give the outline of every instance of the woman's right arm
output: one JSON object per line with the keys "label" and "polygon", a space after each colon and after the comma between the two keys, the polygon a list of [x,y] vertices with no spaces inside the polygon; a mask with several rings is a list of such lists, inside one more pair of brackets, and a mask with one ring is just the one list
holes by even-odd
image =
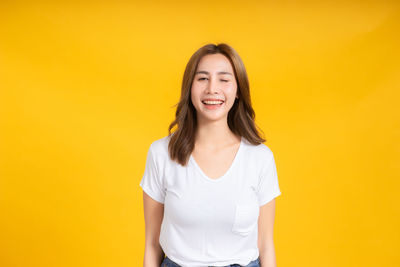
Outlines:
{"label": "woman's right arm", "polygon": [[148,194],[143,191],[143,205],[144,209],[145,229],[145,251],[144,256],[143,267],[160,267],[164,257],[164,253],[159,243],[160,230],[164,212],[164,204],[158,202],[151,198]]}

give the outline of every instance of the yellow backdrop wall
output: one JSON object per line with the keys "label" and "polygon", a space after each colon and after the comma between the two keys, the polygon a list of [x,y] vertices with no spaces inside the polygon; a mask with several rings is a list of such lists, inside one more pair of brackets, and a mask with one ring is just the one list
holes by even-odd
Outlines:
{"label": "yellow backdrop wall", "polygon": [[278,266],[342,266],[400,266],[400,201],[399,197],[400,159],[400,119],[399,100],[400,78],[400,5],[398,1],[204,1],[195,3],[154,1],[150,2],[108,1],[19,2],[3,1],[0,5],[0,266],[9,267],[88,267],[141,266],[144,249],[144,223],[140,180],[143,174],[147,150],[151,142],[166,135],[175,112],[173,105],[178,102],[184,68],[191,54],[204,44],[225,42],[233,46],[240,54],[247,68],[257,124],[264,130],[267,145],[274,151],[282,194],[277,200],[275,231],[275,241]]}

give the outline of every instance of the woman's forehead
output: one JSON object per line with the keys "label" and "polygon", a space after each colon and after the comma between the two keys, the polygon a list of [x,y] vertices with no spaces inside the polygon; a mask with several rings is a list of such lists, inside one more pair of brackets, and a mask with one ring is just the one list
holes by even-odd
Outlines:
{"label": "woman's forehead", "polygon": [[203,56],[199,63],[197,68],[196,73],[200,73],[209,74],[205,72],[219,72],[219,74],[232,74],[233,70],[233,69],[229,60],[227,57],[221,54],[209,54],[204,56]]}

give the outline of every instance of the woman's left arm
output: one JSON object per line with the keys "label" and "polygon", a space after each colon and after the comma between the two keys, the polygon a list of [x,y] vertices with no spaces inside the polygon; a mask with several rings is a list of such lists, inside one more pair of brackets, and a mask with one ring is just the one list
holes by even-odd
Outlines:
{"label": "woman's left arm", "polygon": [[258,245],[260,257],[260,263],[261,267],[276,267],[276,260],[274,244],[273,239],[273,230],[275,215],[275,197],[274,199],[260,207],[260,211],[258,221]]}

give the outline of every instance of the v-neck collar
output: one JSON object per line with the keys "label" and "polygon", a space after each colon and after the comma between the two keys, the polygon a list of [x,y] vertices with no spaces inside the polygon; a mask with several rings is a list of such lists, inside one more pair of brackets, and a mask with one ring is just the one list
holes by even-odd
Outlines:
{"label": "v-neck collar", "polygon": [[214,182],[218,182],[224,180],[230,173],[236,164],[237,159],[238,160],[241,149],[242,151],[243,143],[243,137],[241,137],[240,143],[234,158],[230,166],[226,172],[221,176],[217,178],[211,178],[206,175],[197,163],[191,153],[190,155],[190,159],[189,159],[193,164],[197,170],[198,170],[202,177],[209,181]]}

